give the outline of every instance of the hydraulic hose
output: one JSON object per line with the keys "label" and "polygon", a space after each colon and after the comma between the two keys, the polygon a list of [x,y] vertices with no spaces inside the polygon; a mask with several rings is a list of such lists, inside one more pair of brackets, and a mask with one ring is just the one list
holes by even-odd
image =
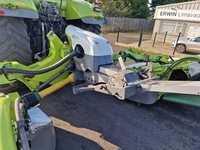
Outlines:
{"label": "hydraulic hose", "polygon": [[[126,58],[127,57],[132,59],[136,62],[140,62],[135,56],[128,53],[124,54],[123,56],[121,56],[124,61]],[[118,61],[118,58],[115,58],[112,60],[117,61]]]}
{"label": "hydraulic hose", "polygon": [[[18,127],[19,134],[22,145],[22,148],[25,150],[30,150],[26,134],[25,130],[23,126],[19,126],[21,127]],[[15,101],[15,111],[16,121],[18,122],[23,120],[22,113],[20,106],[20,104],[22,100],[21,96],[19,99],[18,97]]]}
{"label": "hydraulic hose", "polygon": [[72,51],[69,55],[65,56],[65,57],[54,64],[46,68],[39,70],[25,70],[13,68],[1,68],[0,70],[0,74],[16,73],[28,75],[36,75],[45,73],[50,71],[60,66],[70,59],[74,57],[75,56],[79,57],[83,57],[84,52],[83,51],[82,49],[76,49]]}
{"label": "hydraulic hose", "polygon": [[195,61],[200,62],[200,58],[194,57],[187,57],[180,59],[176,61],[168,67],[166,71],[161,75],[161,79],[164,79],[162,78],[166,77],[167,74],[175,67],[181,63],[185,61]]}

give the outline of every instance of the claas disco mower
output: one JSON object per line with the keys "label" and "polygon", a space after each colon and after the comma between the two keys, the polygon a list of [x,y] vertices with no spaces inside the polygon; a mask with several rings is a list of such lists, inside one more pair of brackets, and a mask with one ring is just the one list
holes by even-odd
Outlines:
{"label": "claas disco mower", "polygon": [[[199,88],[200,56],[190,56],[175,60],[167,56],[157,55],[144,55],[132,48],[125,52],[113,53],[112,47],[106,39],[99,35],[101,31],[93,30],[86,30],[85,26],[89,26],[96,29],[104,19],[99,7],[86,2],[73,0],[63,1],[53,0],[38,2],[40,1],[26,1],[14,2],[10,4],[6,1],[0,2],[0,28],[5,30],[0,30],[2,36],[0,41],[0,45],[5,57],[1,58],[0,69],[0,89],[1,93],[0,102],[0,150],[15,150],[19,149],[28,150],[51,150],[55,149],[55,134],[51,119],[37,106],[43,98],[66,85],[70,83],[74,83],[79,80],[83,82],[73,85],[73,94],[90,91],[95,91],[114,96],[121,100],[127,99],[142,104],[153,104],[159,99],[164,99],[177,102],[199,106],[200,104],[198,100],[200,92]],[[73,5],[80,2],[92,11],[90,16],[79,16],[76,18],[70,18],[67,14],[78,9],[72,9]],[[26,94],[21,94],[18,89],[26,87],[31,91]],[[34,4],[41,9],[26,9],[27,4]],[[28,17],[15,16],[14,14],[18,15],[21,11],[25,11]],[[134,63],[128,66],[123,65],[128,61],[133,61]],[[75,22],[81,22],[83,26],[79,26]],[[96,23],[92,24],[93,20]]]}

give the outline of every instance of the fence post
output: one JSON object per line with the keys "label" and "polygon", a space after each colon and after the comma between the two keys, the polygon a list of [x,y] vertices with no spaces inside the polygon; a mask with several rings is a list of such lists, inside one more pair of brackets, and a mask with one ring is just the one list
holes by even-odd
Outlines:
{"label": "fence post", "polygon": [[118,27],[117,36],[117,43],[119,39],[120,27]]}
{"label": "fence post", "polygon": [[143,30],[141,30],[140,33],[139,42],[138,43],[138,47],[142,46],[141,45],[143,33]]}
{"label": "fence post", "polygon": [[168,32],[169,31],[166,31],[164,39],[163,44],[165,44],[166,39]]}
{"label": "fence post", "polygon": [[154,47],[155,42],[157,34],[157,33],[156,31],[153,42],[152,47]]}
{"label": "fence post", "polygon": [[173,53],[174,56],[175,52],[176,46],[179,40],[181,33],[182,32],[179,32],[176,42]]}
{"label": "fence post", "polygon": [[112,31],[114,31],[115,21],[115,17],[113,17],[112,24]]}

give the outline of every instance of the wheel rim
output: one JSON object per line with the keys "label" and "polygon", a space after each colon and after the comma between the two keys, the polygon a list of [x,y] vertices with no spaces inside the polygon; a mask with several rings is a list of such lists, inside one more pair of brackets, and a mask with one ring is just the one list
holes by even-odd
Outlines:
{"label": "wheel rim", "polygon": [[183,45],[177,45],[176,47],[176,51],[181,53],[185,51],[185,46]]}

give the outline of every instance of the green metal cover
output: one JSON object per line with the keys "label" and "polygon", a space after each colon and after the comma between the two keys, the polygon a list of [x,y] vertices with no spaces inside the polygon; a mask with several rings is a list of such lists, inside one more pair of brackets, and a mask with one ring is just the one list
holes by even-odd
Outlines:
{"label": "green metal cover", "polygon": [[161,98],[164,100],[171,101],[173,102],[185,104],[195,106],[200,106],[200,96],[196,95],[191,95],[181,94],[177,94],[167,93]]}
{"label": "green metal cover", "polygon": [[65,16],[66,20],[70,20],[82,18],[92,17],[98,19],[102,19],[103,17],[103,16],[102,12],[95,12],[93,11],[94,5],[93,5],[89,3],[84,0],[68,0],[67,3],[66,11],[65,12]]}
{"label": "green metal cover", "polygon": [[32,0],[8,0],[10,1],[6,0],[0,0],[0,6],[4,8],[13,9],[17,9],[21,8],[31,10],[37,12],[37,10],[35,6],[35,5]]}
{"label": "green metal cover", "polygon": [[12,93],[8,94],[8,96],[4,97],[0,97],[0,150],[15,150],[17,149],[16,142],[14,136],[14,130],[12,125],[12,121],[15,121],[14,106],[14,100],[19,96],[17,92]]}

